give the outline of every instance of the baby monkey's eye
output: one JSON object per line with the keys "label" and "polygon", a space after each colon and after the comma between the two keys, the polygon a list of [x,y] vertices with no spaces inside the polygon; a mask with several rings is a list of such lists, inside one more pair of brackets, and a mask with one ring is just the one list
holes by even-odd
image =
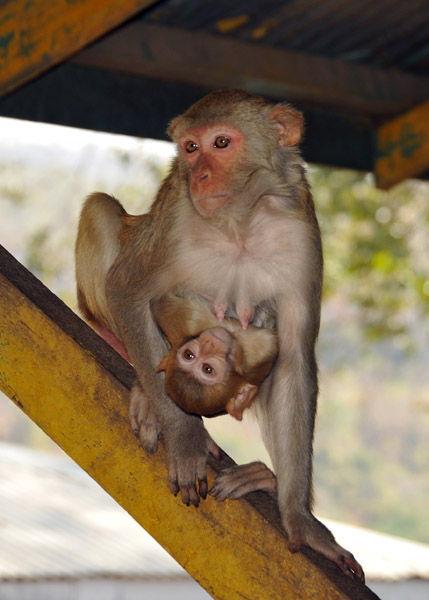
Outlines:
{"label": "baby monkey's eye", "polygon": [[194,359],[195,357],[194,353],[190,350],[189,349],[185,349],[183,353],[183,357],[187,360],[189,361]]}
{"label": "baby monkey's eye", "polygon": [[225,148],[230,144],[230,138],[226,136],[218,136],[215,141],[214,144],[215,147],[220,149]]}
{"label": "baby monkey's eye", "polygon": [[191,140],[190,140],[186,142],[185,147],[187,153],[191,153],[197,150],[198,148],[198,144],[195,142]]}
{"label": "baby monkey's eye", "polygon": [[206,363],[204,363],[202,367],[204,372],[209,375],[215,375],[215,370],[210,364]]}

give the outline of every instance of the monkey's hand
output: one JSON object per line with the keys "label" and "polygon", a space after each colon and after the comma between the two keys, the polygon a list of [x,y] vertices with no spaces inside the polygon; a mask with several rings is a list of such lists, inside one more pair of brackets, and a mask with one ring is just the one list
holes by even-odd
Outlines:
{"label": "monkey's hand", "polygon": [[282,521],[288,535],[288,544],[289,548],[292,552],[296,552],[300,550],[302,546],[307,546],[336,563],[341,570],[347,575],[353,578],[358,579],[364,582],[365,578],[362,568],[351,553],[339,545],[328,528],[314,517],[311,513],[289,512],[282,513]]}
{"label": "monkey's hand", "polygon": [[209,492],[217,501],[222,501],[228,498],[233,499],[237,499],[250,492],[255,491],[265,491],[272,494],[276,494],[277,490],[277,479],[274,473],[262,462],[254,462],[244,465],[239,465],[223,470],[217,477],[214,485]]}
{"label": "monkey's hand", "polygon": [[131,391],[129,412],[132,428],[136,437],[138,437],[145,451],[152,454],[156,452],[158,448],[158,442],[161,430],[157,417],[147,397],[144,393],[139,383],[137,381]]}
{"label": "monkey's hand", "polygon": [[169,484],[174,496],[180,492],[183,503],[189,506],[191,504],[197,507],[201,497],[205,499],[208,491],[207,478],[207,459],[210,452],[218,461],[220,457],[220,449],[205,429],[201,420],[195,417],[200,422],[192,424],[192,431],[187,435],[168,436],[165,440],[168,459]]}

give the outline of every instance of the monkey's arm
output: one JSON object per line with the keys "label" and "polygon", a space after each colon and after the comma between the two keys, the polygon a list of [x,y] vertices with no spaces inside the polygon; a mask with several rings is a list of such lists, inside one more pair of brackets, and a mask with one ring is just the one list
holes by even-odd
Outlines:
{"label": "monkey's arm", "polygon": [[237,319],[227,318],[221,323],[217,322],[217,326],[221,326],[227,329],[236,339],[238,346],[238,350],[234,359],[234,369],[247,381],[255,385],[259,386],[268,375],[270,373],[278,352],[278,347],[277,336],[275,330],[270,328],[258,327],[251,325],[245,331]]}
{"label": "monkey's arm", "polygon": [[278,351],[277,335],[274,330],[250,326],[248,330],[244,330],[240,328],[237,339],[243,351],[243,359],[240,365],[235,365],[237,371],[248,381],[256,385],[260,385],[270,372],[276,358]]}
{"label": "monkey's arm", "polygon": [[277,478],[278,498],[283,524],[288,534],[289,546],[292,551],[297,551],[303,546],[309,546],[335,562],[345,572],[363,580],[364,576],[361,567],[352,554],[339,545],[332,534],[312,513],[312,445],[318,388],[316,363],[314,345],[318,330],[318,317],[311,302],[303,295],[298,295],[294,298],[286,297],[279,299],[278,309],[279,357],[273,374],[266,415],[271,433],[271,438],[268,443],[270,455]]}
{"label": "monkey's arm", "polygon": [[168,294],[160,299],[152,301],[151,305],[153,316],[173,347],[178,349],[185,339],[196,336],[205,330],[219,325],[217,320],[206,303],[198,298],[184,298]]}
{"label": "monkey's arm", "polygon": [[[141,282],[137,285],[127,277],[135,277],[133,258],[123,254],[113,266],[108,275],[106,288],[109,304],[117,322],[125,346],[138,375],[138,380],[132,390],[130,412],[132,426],[146,451],[152,453],[157,450],[160,435],[167,453],[170,489],[174,494],[181,493],[183,503],[198,505],[201,497],[207,496],[207,478],[206,473],[207,457],[209,452],[219,458],[219,449],[206,430],[200,417],[186,413],[177,406],[166,393],[164,375],[156,371],[158,365],[166,351],[166,347],[152,314],[149,297],[150,285]],[[134,297],[130,290],[137,290],[138,297]]]}

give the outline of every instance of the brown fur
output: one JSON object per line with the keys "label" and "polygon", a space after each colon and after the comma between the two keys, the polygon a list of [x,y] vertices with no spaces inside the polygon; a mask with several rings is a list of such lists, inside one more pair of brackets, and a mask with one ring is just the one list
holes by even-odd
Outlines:
{"label": "brown fur", "polygon": [[[212,313],[206,303],[197,298],[182,298],[169,295],[152,304],[152,311],[157,322],[167,337],[172,347],[163,360],[166,377],[166,388],[169,395],[179,406],[188,412],[206,416],[211,416],[232,410],[237,418],[241,418],[242,410],[250,406],[256,393],[252,388],[261,385],[270,372],[277,354],[277,340],[275,332],[271,329],[263,329],[252,326],[244,332],[237,320],[228,318],[220,324]],[[236,342],[227,379],[215,385],[204,385],[181,369],[176,359],[178,349],[192,338],[196,338],[205,330],[219,326],[223,327],[232,334]],[[240,401],[236,399],[241,392]],[[230,402],[235,398],[236,402]]]}
{"label": "brown fur", "polygon": [[[147,451],[156,451],[159,431],[165,444],[171,491],[181,493],[184,502],[198,504],[197,481],[202,497],[207,493],[206,464],[208,452],[219,453],[199,417],[183,412],[166,394],[163,377],[155,370],[167,350],[151,313],[150,302],[169,293],[203,298],[218,311],[239,319],[244,326],[255,318],[259,326],[275,321],[278,335],[279,353],[274,370],[261,386],[255,408],[277,479],[277,493],[282,520],[288,535],[290,548],[296,550],[305,544],[336,562],[344,571],[363,578],[362,570],[351,554],[338,545],[331,534],[311,513],[312,485],[312,444],[318,389],[315,344],[319,328],[322,281],[322,253],[319,229],[302,159],[296,145],[302,132],[302,115],[287,104],[274,104],[241,91],[224,91],[212,93],[171,122],[169,132],[181,149],[147,216],[131,220],[120,251],[116,231],[121,220],[104,197],[93,198],[84,206],[77,248],[77,271],[81,302],[122,340],[136,370],[139,382],[132,392],[131,421]],[[224,170],[221,155],[213,146],[201,145],[197,154],[188,155],[183,149],[188,137],[198,142],[208,127],[217,128],[219,135],[238,131],[243,139],[227,147]],[[219,484],[226,496],[237,497],[240,481],[250,482],[245,465],[224,476]],[[210,177],[215,182],[214,197],[224,194],[217,210],[202,210],[210,204]],[[96,226],[106,220],[107,237],[103,244],[88,217]],[[190,193],[191,189],[201,189],[202,199]],[[104,277],[110,259],[114,262]]]}

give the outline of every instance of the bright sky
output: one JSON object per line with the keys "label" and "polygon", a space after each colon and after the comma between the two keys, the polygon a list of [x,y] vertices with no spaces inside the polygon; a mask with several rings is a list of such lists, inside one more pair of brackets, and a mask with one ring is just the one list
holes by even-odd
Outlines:
{"label": "bright sky", "polygon": [[130,150],[142,146],[152,154],[157,154],[161,157],[172,156],[174,152],[174,145],[169,142],[139,138],[127,136],[61,126],[29,121],[0,117],[0,141],[18,141],[22,143],[45,145],[58,145],[77,150],[90,143],[105,147],[112,147]]}

